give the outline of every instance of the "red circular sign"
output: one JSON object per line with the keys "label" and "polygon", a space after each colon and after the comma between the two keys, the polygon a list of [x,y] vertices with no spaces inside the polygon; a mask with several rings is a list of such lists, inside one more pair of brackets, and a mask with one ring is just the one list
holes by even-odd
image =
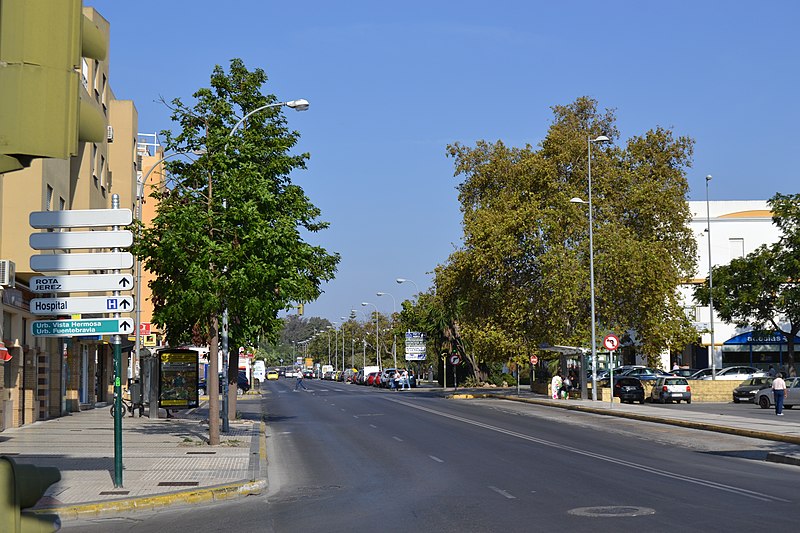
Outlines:
{"label": "red circular sign", "polygon": [[459,355],[455,354],[453,354],[450,358],[450,363],[455,366],[460,364],[461,360]]}
{"label": "red circular sign", "polygon": [[535,365],[536,364],[538,363],[538,356],[536,355],[531,355],[530,358],[530,363]]}
{"label": "red circular sign", "polygon": [[606,349],[610,351],[614,351],[618,349],[620,345],[620,342],[617,336],[613,334],[610,334],[603,338],[603,344]]}

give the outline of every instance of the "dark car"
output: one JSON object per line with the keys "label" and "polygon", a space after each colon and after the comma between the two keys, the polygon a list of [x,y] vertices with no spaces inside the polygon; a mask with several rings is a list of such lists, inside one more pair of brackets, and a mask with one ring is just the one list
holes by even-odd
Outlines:
{"label": "dark car", "polygon": [[[237,395],[240,396],[244,395],[251,387],[246,375],[245,371],[240,370],[238,374],[237,385]],[[207,391],[206,378],[200,378],[198,385],[198,394],[201,396],[205,396]],[[219,393],[223,393],[223,377],[221,373],[219,376]]]}
{"label": "dark car", "polygon": [[774,378],[766,376],[768,377],[754,377],[744,381],[736,388],[734,389],[732,394],[734,403],[747,402],[753,403],[755,397],[759,390],[770,387]]}
{"label": "dark car", "polygon": [[636,401],[643,405],[644,401],[644,388],[640,380],[636,378],[623,376],[614,379],[614,389],[613,393],[614,397],[619,397],[622,403],[632,403]]}

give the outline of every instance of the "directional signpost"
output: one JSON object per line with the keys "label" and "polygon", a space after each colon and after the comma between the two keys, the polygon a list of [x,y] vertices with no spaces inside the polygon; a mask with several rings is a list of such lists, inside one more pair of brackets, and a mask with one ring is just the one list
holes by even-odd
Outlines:
{"label": "directional signpost", "polygon": [[[52,315],[86,313],[101,314],[112,314],[113,318],[66,320],[38,320],[31,323],[32,335],[42,337],[63,337],[93,335],[112,335],[114,374],[114,487],[122,487],[122,431],[121,377],[122,371],[121,336],[135,333],[134,320],[120,317],[120,313],[132,311],[134,304],[133,298],[119,295],[120,291],[132,291],[132,276],[120,274],[120,270],[130,269],[133,265],[133,254],[119,250],[131,246],[133,239],[132,232],[120,228],[131,224],[133,219],[131,209],[119,209],[119,195],[113,194],[112,209],[68,210],[34,212],[29,215],[30,226],[37,229],[110,228],[102,231],[80,231],[38,232],[30,235],[29,244],[34,250],[55,251],[70,251],[70,253],[46,253],[30,256],[30,269],[41,273],[87,271],[93,275],[52,275],[34,276],[30,284],[34,293],[54,295],[73,292],[112,292],[112,296],[66,297],[35,298],[30,301],[31,313],[38,315]],[[94,250],[111,250],[107,252],[94,252]],[[98,271],[109,271],[108,273],[94,274]],[[71,252],[77,249],[87,252]]]}

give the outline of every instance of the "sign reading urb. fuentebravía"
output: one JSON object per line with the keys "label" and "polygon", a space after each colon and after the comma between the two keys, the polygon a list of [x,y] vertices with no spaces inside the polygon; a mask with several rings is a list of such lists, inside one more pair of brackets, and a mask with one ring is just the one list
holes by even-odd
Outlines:
{"label": "sign reading urb. fuentebrav\u00eda", "polygon": [[425,338],[424,333],[407,331],[405,334],[405,360],[410,361],[419,361],[426,360],[426,355]]}
{"label": "sign reading urb. fuentebrav\u00eda", "polygon": [[185,409],[198,407],[198,376],[199,356],[197,351],[184,349],[166,349],[158,352],[159,362],[159,407],[173,409]]}

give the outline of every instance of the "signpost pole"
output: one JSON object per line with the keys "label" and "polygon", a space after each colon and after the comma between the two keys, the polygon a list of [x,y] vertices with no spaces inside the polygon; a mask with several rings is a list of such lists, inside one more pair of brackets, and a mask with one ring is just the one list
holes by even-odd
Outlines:
{"label": "signpost pole", "polygon": [[[115,405],[114,416],[114,484],[115,488],[123,487],[122,442],[122,421],[123,413],[121,381],[122,370],[121,337],[118,333],[112,336],[114,375],[114,401]],[[112,197],[112,209],[119,209],[119,195],[115,193]],[[120,318],[120,313],[113,313],[114,318]],[[119,290],[114,290],[114,296],[119,296]],[[114,226],[114,231],[118,230],[119,226]],[[114,273],[119,275],[119,270],[115,270]],[[114,247],[114,253],[120,250]]]}

